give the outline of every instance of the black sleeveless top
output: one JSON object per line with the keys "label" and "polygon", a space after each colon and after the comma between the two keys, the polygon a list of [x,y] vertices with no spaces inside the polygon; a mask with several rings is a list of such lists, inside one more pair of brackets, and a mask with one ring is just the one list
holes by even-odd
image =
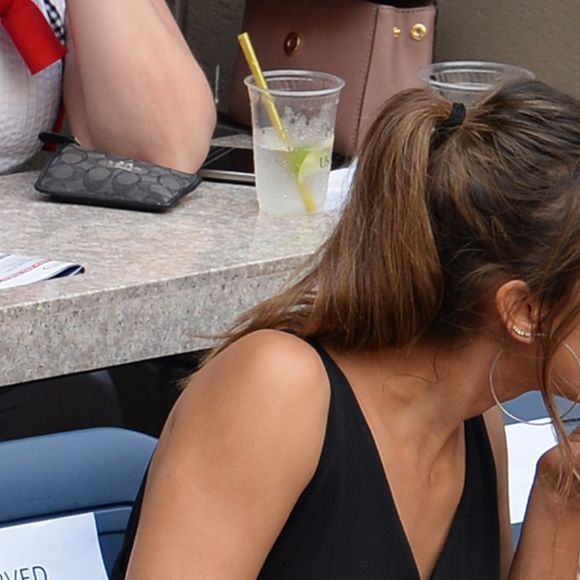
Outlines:
{"label": "black sleeveless top", "polygon": [[[419,573],[393,500],[377,448],[354,394],[345,376],[323,348],[313,343],[323,361],[330,380],[331,395],[325,439],[315,474],[297,502],[268,556],[258,577],[263,580],[420,580]],[[464,489],[445,544],[430,580],[499,580],[499,526],[496,473],[492,452],[483,420],[480,415],[465,422],[466,463]],[[136,529],[142,494],[141,490],[132,515],[124,547],[115,567],[113,580],[121,580],[124,576]]]}

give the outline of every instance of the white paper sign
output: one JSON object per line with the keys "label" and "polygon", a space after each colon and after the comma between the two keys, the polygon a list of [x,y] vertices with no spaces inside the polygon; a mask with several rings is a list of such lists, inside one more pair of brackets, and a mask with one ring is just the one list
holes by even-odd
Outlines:
{"label": "white paper sign", "polygon": [[510,519],[512,524],[521,523],[524,518],[528,498],[533,482],[537,461],[542,454],[557,443],[551,424],[545,425],[529,425],[521,423],[506,426],[509,468]]}
{"label": "white paper sign", "polygon": [[103,563],[99,545],[94,515],[89,513],[28,524],[18,525],[0,529],[0,580],[107,580],[108,577]]}

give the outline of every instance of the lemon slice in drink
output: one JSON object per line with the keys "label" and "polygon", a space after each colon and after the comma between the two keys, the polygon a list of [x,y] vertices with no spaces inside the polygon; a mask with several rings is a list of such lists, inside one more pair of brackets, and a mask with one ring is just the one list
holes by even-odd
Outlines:
{"label": "lemon slice in drink", "polygon": [[307,178],[316,173],[324,169],[329,164],[329,151],[328,147],[314,146],[295,148],[293,154],[293,168],[296,178],[299,183],[304,183]]}
{"label": "lemon slice in drink", "polygon": [[287,152],[287,161],[289,169],[296,181],[297,188],[305,207],[307,213],[314,213],[317,208],[308,183],[307,178],[325,167],[325,163],[329,161],[329,149],[322,147],[305,146],[301,147],[292,147]]}

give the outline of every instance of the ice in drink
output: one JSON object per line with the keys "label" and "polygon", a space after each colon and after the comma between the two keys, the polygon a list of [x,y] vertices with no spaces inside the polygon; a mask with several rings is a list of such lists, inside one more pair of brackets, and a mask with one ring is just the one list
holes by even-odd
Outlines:
{"label": "ice in drink", "polygon": [[272,128],[259,130],[254,136],[254,152],[256,172],[256,185],[260,210],[271,215],[303,215],[309,213],[304,198],[305,192],[311,196],[315,211],[323,210],[326,196],[331,160],[333,139],[332,135],[325,138],[302,139],[299,144],[285,145]]}

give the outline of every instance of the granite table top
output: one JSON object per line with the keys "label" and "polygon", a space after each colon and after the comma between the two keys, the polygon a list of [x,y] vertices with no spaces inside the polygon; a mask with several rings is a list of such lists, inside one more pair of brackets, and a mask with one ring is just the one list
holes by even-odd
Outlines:
{"label": "granite table top", "polygon": [[160,214],[50,202],[32,188],[37,173],[29,172],[0,177],[0,252],[79,262],[87,269],[82,275],[0,290],[0,382],[1,386],[198,350],[211,345],[211,334],[224,329],[243,311],[275,292],[321,243],[337,218],[335,213],[279,218],[259,214],[253,187],[204,182],[169,212]]}

